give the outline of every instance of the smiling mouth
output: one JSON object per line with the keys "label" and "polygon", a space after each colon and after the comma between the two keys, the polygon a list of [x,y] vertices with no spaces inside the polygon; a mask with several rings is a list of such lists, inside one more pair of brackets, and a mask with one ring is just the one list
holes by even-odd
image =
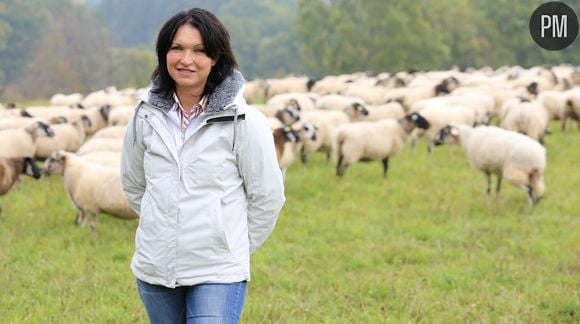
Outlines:
{"label": "smiling mouth", "polygon": [[194,73],[195,72],[194,70],[184,69],[177,69],[178,72],[190,73]]}

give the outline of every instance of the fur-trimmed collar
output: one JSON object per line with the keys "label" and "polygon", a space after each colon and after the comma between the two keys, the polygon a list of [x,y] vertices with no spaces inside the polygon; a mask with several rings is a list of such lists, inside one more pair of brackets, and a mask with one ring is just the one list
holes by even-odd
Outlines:
{"label": "fur-trimmed collar", "polygon": [[[227,106],[232,103],[242,88],[245,82],[244,78],[240,72],[234,69],[233,73],[224,79],[209,96],[208,105],[206,109],[206,113],[215,113],[225,111]],[[167,112],[174,106],[175,102],[173,98],[163,98],[149,91],[146,96],[141,99],[147,102],[155,107]]]}

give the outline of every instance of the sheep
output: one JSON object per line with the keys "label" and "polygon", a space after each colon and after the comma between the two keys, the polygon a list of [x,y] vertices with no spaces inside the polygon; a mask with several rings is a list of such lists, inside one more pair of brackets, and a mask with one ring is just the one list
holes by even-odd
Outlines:
{"label": "sheep", "polygon": [[[537,99],[544,107],[547,111],[549,120],[562,120],[566,111],[567,93],[562,91],[556,91],[551,90],[547,91],[544,91],[538,94]],[[564,130],[565,126],[561,129]]]}
{"label": "sheep", "polygon": [[300,118],[300,110],[296,102],[293,102],[292,104],[288,106],[281,110],[277,111],[274,117],[278,119],[283,125],[290,125],[299,120]]}
{"label": "sheep", "polygon": [[0,109],[0,118],[11,117],[32,117],[25,109],[13,108],[8,108],[6,109]]}
{"label": "sheep", "polygon": [[580,88],[576,87],[567,91],[567,97],[565,109],[561,122],[561,126],[562,130],[565,130],[566,124],[568,118],[572,118],[578,122],[578,127],[580,130]]}
{"label": "sheep", "polygon": [[52,96],[50,100],[50,104],[54,106],[70,106],[78,104],[82,101],[83,97],[80,93],[75,93],[67,95],[58,93]]}
{"label": "sheep", "polygon": [[336,94],[328,94],[330,95],[325,95],[318,98],[315,103],[315,108],[325,110],[342,110],[353,105],[354,103],[358,103],[362,105],[365,103],[361,98]]}
{"label": "sheep", "polygon": [[9,192],[13,185],[19,180],[20,174],[28,175],[38,180],[41,176],[40,171],[32,157],[28,156],[26,157],[14,157],[6,158],[0,157],[0,196],[4,195]]}
{"label": "sheep", "polygon": [[86,153],[97,151],[107,151],[120,152],[122,147],[123,138],[94,138],[96,139],[91,138],[91,139],[82,144],[82,146],[78,149],[77,153],[80,155],[88,154]]}
{"label": "sheep", "polygon": [[358,122],[342,125],[337,129],[333,148],[334,154],[337,160],[336,169],[336,173],[338,177],[343,177],[348,166],[358,161],[381,160],[383,167],[383,177],[386,177],[388,168],[389,159],[399,153],[403,148],[407,138],[415,127],[427,129],[430,127],[429,122],[418,113],[413,113],[398,120],[391,119],[369,122]]}
{"label": "sheep", "polygon": [[36,147],[35,158],[42,159],[48,158],[54,151],[63,150],[70,152],[76,152],[80,148],[84,141],[86,136],[86,130],[91,126],[90,121],[84,114],[80,119],[67,124],[54,125],[52,128],[55,134],[53,137],[40,137],[36,139]]}
{"label": "sheep", "polygon": [[108,126],[112,126],[127,125],[132,117],[135,110],[135,106],[129,105],[131,106],[117,106],[111,109],[108,116]]}
{"label": "sheep", "polygon": [[266,89],[265,81],[261,79],[256,79],[251,81],[246,81],[245,85],[244,94],[245,99],[248,104],[253,104],[258,102],[265,98],[265,87]]}
{"label": "sheep", "polygon": [[391,102],[386,104],[378,105],[366,105],[364,106],[368,112],[367,115],[359,118],[356,120],[365,121],[376,121],[389,118],[394,119],[399,119],[405,117],[405,112],[403,106],[398,102]]}
{"label": "sheep", "polygon": [[47,175],[58,174],[63,176],[65,189],[68,195],[78,211],[77,222],[79,225],[84,226],[89,216],[91,216],[91,229],[95,234],[98,217],[100,213],[105,213],[111,216],[123,219],[134,219],[138,217],[129,205],[127,199],[122,190],[120,175],[120,169],[92,163],[87,161],[73,153],[60,150],[54,153],[44,162],[43,169],[43,173]]}
{"label": "sheep", "polygon": [[276,152],[277,159],[279,163],[284,153],[285,145],[287,142],[291,143],[295,143],[299,141],[299,134],[289,126],[284,126],[279,128],[274,129],[272,133],[273,135]]}
{"label": "sheep", "polygon": [[353,105],[358,108],[347,107],[344,111],[334,110],[318,110],[308,111],[301,114],[301,123],[310,123],[315,127],[317,135],[314,139],[305,139],[303,146],[301,149],[301,159],[303,163],[306,163],[310,154],[319,151],[327,153],[327,158],[330,158],[331,150],[332,152],[334,131],[341,125],[349,123],[360,116],[368,115],[368,111],[362,106],[355,102]]}
{"label": "sheep", "polygon": [[82,109],[72,109],[66,114],[63,115],[71,120],[82,117],[80,115],[85,115],[90,119],[91,125],[86,131],[88,135],[92,135],[98,130],[108,126],[108,120],[109,114],[112,108],[110,104],[97,107],[92,107],[81,110]]}
{"label": "sheep", "polygon": [[4,130],[0,131],[0,156],[5,157],[34,156],[36,149],[36,139],[43,136],[52,137],[54,136],[54,131],[46,124],[42,122],[36,122],[25,128]]}
{"label": "sheep", "polygon": [[61,116],[57,116],[47,119],[34,117],[14,116],[12,117],[8,117],[0,118],[0,130],[15,129],[24,128],[36,122],[40,121],[44,123],[52,125],[66,123],[67,121],[65,117]]}
{"label": "sheep", "polygon": [[81,156],[83,160],[88,161],[92,163],[99,164],[107,166],[119,168],[121,159],[121,152],[105,151],[96,151],[90,152],[85,154]]}
{"label": "sheep", "polygon": [[316,131],[313,125],[308,123],[300,125],[300,128],[296,129],[296,127],[285,126],[274,130],[273,133],[274,140],[277,156],[277,160],[284,177],[288,168],[293,162],[297,154],[300,150],[302,146],[302,142],[306,139],[316,139]]}
{"label": "sheep", "polygon": [[270,108],[276,110],[282,109],[290,105],[297,104],[300,111],[304,111],[311,110],[315,109],[315,102],[319,97],[317,94],[307,93],[291,92],[277,95],[270,98],[266,103],[268,107],[272,107]]}
{"label": "sheep", "polygon": [[300,77],[288,77],[280,79],[268,79],[264,82],[266,82],[266,90],[265,88],[266,97],[269,99],[276,95],[295,92],[303,93],[308,92],[311,88],[315,81],[305,76]]}
{"label": "sheep", "polygon": [[428,153],[431,154],[433,145],[432,142],[439,130],[450,123],[474,126],[476,123],[476,111],[470,107],[455,105],[443,104],[432,104],[418,111],[429,123],[430,125],[429,129],[423,129],[417,128],[412,132],[411,141],[411,147],[414,149],[418,140],[423,137],[427,138],[430,144],[428,146]]}
{"label": "sheep", "polygon": [[322,95],[333,94],[341,94],[346,90],[349,79],[344,77],[336,76],[327,76],[322,79],[315,82],[310,91],[314,93]]}
{"label": "sheep", "polygon": [[547,112],[541,103],[537,101],[517,100],[511,100],[505,103],[507,104],[502,109],[502,119],[500,125],[503,128],[521,133],[527,135],[543,144],[545,135],[546,135],[549,121]]}
{"label": "sheep", "polygon": [[437,135],[433,144],[437,146],[447,143],[452,144],[460,144],[468,156],[470,164],[475,168],[483,172],[486,176],[486,193],[490,195],[491,187],[491,175],[495,174],[497,178],[496,193],[499,194],[502,178],[527,192],[530,205],[532,206],[538,203],[544,192],[543,172],[546,165],[546,151],[544,147],[527,136],[518,133],[493,126],[479,126],[475,128],[464,125],[446,125]]}
{"label": "sheep", "polygon": [[365,103],[370,104],[382,104],[388,102],[385,98],[385,94],[386,90],[384,87],[376,86],[371,86],[356,84],[348,84],[346,89],[343,91],[343,95],[350,97],[354,97],[362,99]]}
{"label": "sheep", "polygon": [[123,126],[109,126],[101,129],[97,131],[92,135],[91,139],[102,138],[122,138],[124,135],[126,131],[127,127],[126,125],[121,125]]}
{"label": "sheep", "polygon": [[107,126],[109,113],[111,109],[111,105],[104,105],[99,107],[91,107],[84,109],[75,109],[67,107],[47,107],[27,108],[27,111],[33,116],[47,119],[56,116],[62,116],[70,120],[73,120],[81,117],[81,115],[86,115],[91,121],[91,127],[87,130],[87,134],[93,134],[98,130]]}

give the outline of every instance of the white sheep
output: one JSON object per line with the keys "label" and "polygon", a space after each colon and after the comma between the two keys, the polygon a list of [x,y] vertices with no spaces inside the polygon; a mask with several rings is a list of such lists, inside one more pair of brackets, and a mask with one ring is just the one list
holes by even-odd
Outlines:
{"label": "white sheep", "polygon": [[67,121],[65,117],[59,116],[53,117],[49,119],[46,119],[34,117],[29,117],[14,116],[10,117],[6,117],[0,118],[0,130],[13,129],[25,128],[34,123],[39,121],[50,125],[66,123]]}
{"label": "white sheep", "polygon": [[334,154],[337,160],[336,171],[337,176],[342,177],[348,166],[362,160],[366,161],[371,160],[381,160],[383,167],[383,176],[386,177],[389,159],[397,154],[402,150],[409,135],[415,127],[425,128],[429,128],[429,122],[416,112],[398,120],[387,119],[371,122],[356,122],[343,125],[336,130],[335,144],[333,148]]}
{"label": "white sheep", "polygon": [[92,163],[99,164],[112,167],[120,168],[121,154],[120,152],[106,151],[93,151],[95,152],[90,152],[80,156],[83,159]]}
{"label": "white sheep", "polygon": [[398,102],[391,102],[386,104],[378,105],[365,105],[368,114],[357,119],[361,121],[377,121],[383,119],[399,119],[405,117],[405,111],[402,105]]}
{"label": "white sheep", "polygon": [[576,87],[571,89],[567,91],[567,99],[566,104],[565,111],[561,120],[562,130],[565,130],[567,119],[570,118],[578,122],[578,127],[580,130],[580,88]]}
{"label": "white sheep", "polygon": [[328,94],[330,95],[325,95],[318,98],[315,103],[315,108],[323,110],[342,110],[347,108],[351,106],[355,103],[358,103],[362,105],[365,103],[362,99],[358,97],[348,96],[336,94]]}
{"label": "white sheep", "polygon": [[34,156],[36,149],[36,139],[39,137],[46,136],[50,137],[54,136],[54,131],[46,124],[42,122],[36,122],[25,128],[4,130],[0,131],[0,156],[5,157]]}
{"label": "white sheep", "polygon": [[259,102],[265,98],[265,91],[266,85],[264,80],[260,79],[256,79],[251,81],[246,81],[244,91],[244,98],[248,104],[253,104]]}
{"label": "white sheep", "polygon": [[89,162],[73,153],[61,151],[56,151],[44,162],[43,171],[46,175],[58,174],[63,176],[65,190],[78,211],[77,219],[77,223],[82,226],[86,225],[87,217],[91,215],[91,229],[95,232],[99,214],[103,213],[123,219],[134,219],[138,217],[129,205],[127,199],[122,190],[120,175],[120,169],[116,167],[110,167]]}
{"label": "white sheep", "polygon": [[135,106],[131,105],[125,106],[117,106],[112,108],[109,113],[108,118],[108,126],[114,126],[127,125],[131,119],[135,110]]}
{"label": "white sheep", "polygon": [[427,152],[432,153],[432,141],[440,130],[448,124],[459,124],[472,126],[476,125],[476,112],[473,108],[464,106],[446,104],[440,102],[426,107],[418,111],[429,123],[430,127],[427,129],[416,128],[412,133],[411,140],[411,147],[414,149],[418,140],[423,137],[427,138],[429,143]]}
{"label": "white sheep", "polygon": [[267,101],[266,105],[272,108],[269,109],[279,110],[283,108],[293,104],[297,104],[300,110],[303,111],[311,110],[315,109],[315,102],[319,97],[317,94],[311,93],[290,92],[273,96]]}
{"label": "white sheep", "polygon": [[102,138],[122,138],[124,135],[126,131],[127,127],[126,125],[121,125],[123,126],[110,126],[100,129],[93,134],[91,138],[91,139]]}
{"label": "white sheep", "polygon": [[36,147],[35,158],[44,159],[48,158],[54,152],[60,150],[64,150],[68,152],[76,152],[82,145],[86,137],[86,131],[90,126],[90,121],[84,114],[81,118],[72,122],[68,123],[50,126],[54,132],[54,137],[38,137],[36,140]]}
{"label": "white sheep", "polygon": [[288,93],[308,93],[314,82],[315,81],[305,76],[291,76],[286,78],[276,79],[266,79],[266,97],[271,98],[276,95]]}
{"label": "white sheep", "polygon": [[531,205],[536,204],[541,198],[544,192],[543,172],[546,165],[546,151],[544,147],[527,136],[511,131],[492,126],[479,126],[475,128],[464,125],[448,125],[441,130],[434,141],[434,145],[440,145],[445,143],[460,144],[465,151],[472,166],[481,171],[486,175],[487,184],[486,191],[489,195],[491,188],[491,174],[497,175],[496,194],[500,191],[502,177],[517,187],[526,191]]}
{"label": "white sheep", "polygon": [[562,120],[566,111],[567,95],[566,91],[558,91],[551,90],[547,91],[544,91],[538,94],[537,99],[545,108],[548,115],[549,120]]}
{"label": "white sheep", "polygon": [[506,103],[504,108],[502,108],[502,119],[500,125],[503,128],[524,134],[542,143],[547,132],[549,119],[547,111],[541,103],[535,100],[534,101],[520,100],[511,100]]}
{"label": "white sheep", "polygon": [[304,139],[301,151],[301,159],[303,163],[306,163],[310,154],[318,151],[327,153],[327,158],[330,158],[334,140],[334,133],[339,126],[349,123],[355,119],[358,119],[368,113],[364,107],[355,102],[353,105],[360,108],[347,107],[343,111],[337,110],[314,110],[301,113],[299,127],[301,124],[308,123],[312,124],[316,130],[316,138]]}
{"label": "white sheep", "polygon": [[80,147],[77,152],[80,156],[86,154],[90,152],[101,151],[107,151],[120,152],[122,147],[123,138],[92,138],[84,142]]}
{"label": "white sheep", "polygon": [[54,95],[53,95],[50,100],[50,104],[54,106],[71,106],[75,105],[80,104],[83,98],[82,94],[78,93],[69,94],[69,95],[59,93]]}

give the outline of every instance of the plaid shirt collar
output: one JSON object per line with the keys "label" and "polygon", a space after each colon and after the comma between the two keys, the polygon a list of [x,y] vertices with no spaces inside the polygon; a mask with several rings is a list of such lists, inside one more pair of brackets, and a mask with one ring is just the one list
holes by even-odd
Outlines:
{"label": "plaid shirt collar", "polygon": [[192,121],[203,113],[207,107],[208,99],[208,94],[204,95],[198,103],[192,107],[191,113],[189,116],[186,112],[178,98],[174,91],[173,97],[176,104],[174,109],[179,112],[181,124],[181,129],[183,133],[187,127]]}

